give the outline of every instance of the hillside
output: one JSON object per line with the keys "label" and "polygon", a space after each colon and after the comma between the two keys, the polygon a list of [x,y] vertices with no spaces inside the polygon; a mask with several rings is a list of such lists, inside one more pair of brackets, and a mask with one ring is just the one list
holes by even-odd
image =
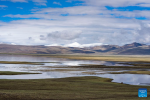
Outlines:
{"label": "hillside", "polygon": [[84,54],[116,54],[123,55],[121,54],[130,55],[150,55],[150,46],[148,45],[138,43],[134,42],[135,43],[128,44],[122,45],[124,46],[110,45],[103,45],[91,47],[77,48],[79,47],[69,47],[53,46],[46,46],[42,45],[34,46],[18,45],[2,44],[0,44],[0,53],[14,53],[31,54],[78,54],[76,53],[81,54],[79,53]]}

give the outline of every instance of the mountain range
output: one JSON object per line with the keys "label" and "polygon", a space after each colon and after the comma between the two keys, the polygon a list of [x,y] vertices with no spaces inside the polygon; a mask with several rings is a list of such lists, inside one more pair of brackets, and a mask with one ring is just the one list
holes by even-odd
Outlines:
{"label": "mountain range", "polygon": [[81,48],[75,47],[69,47],[53,46],[48,46],[40,45],[34,46],[18,45],[2,44],[0,44],[0,53],[10,53],[27,54],[103,54],[120,55],[150,55],[150,45],[143,44],[134,42],[135,43],[128,44],[122,45],[124,46],[112,45],[104,45],[88,47]]}

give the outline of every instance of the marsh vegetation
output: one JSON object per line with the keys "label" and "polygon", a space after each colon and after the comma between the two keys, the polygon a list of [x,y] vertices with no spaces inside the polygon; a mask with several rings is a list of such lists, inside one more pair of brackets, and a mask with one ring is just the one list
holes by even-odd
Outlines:
{"label": "marsh vegetation", "polygon": [[[147,98],[138,98],[137,92],[139,88],[146,88],[150,91],[150,86],[132,85],[126,84],[126,81],[130,83],[132,79],[131,75],[142,75],[137,77],[133,76],[134,77],[139,78],[143,81],[149,83],[148,78],[149,80],[150,68],[150,57],[122,56],[102,56],[100,57],[96,56],[92,56],[62,55],[40,55],[33,57],[11,57],[14,59],[10,60],[10,56],[6,57],[0,57],[1,58],[5,58],[4,61],[0,61],[0,69],[5,71],[0,71],[0,99],[3,100],[59,100],[63,100],[61,99],[68,100],[72,99],[75,100],[112,100],[149,100],[149,93]],[[141,81],[138,79],[134,82],[136,83]],[[119,80],[123,77],[123,80]],[[125,84],[120,84],[123,82]],[[127,76],[127,79],[124,78]]]}
{"label": "marsh vegetation", "polygon": [[[70,78],[50,79],[46,79],[26,80],[8,80],[4,79],[0,80],[0,99],[3,100],[150,100],[149,95],[148,93],[148,98],[139,98],[137,94],[138,89],[142,87],[140,86],[133,86],[125,84],[116,83],[110,82],[113,80],[112,79],[96,77],[70,77]],[[150,88],[149,86],[142,86],[143,88],[147,88],[149,92]]]}
{"label": "marsh vegetation", "polygon": [[40,73],[34,73],[22,72],[18,72],[6,71],[0,71],[0,75],[16,75],[29,74],[42,74]]}

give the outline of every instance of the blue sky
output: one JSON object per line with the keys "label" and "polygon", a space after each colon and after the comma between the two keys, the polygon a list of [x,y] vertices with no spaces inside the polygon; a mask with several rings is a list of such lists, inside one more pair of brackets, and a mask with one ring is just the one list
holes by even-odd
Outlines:
{"label": "blue sky", "polygon": [[[32,11],[30,10],[35,9],[50,8],[60,8],[69,7],[78,6],[82,5],[83,1],[77,1],[69,2],[65,2],[68,0],[48,0],[50,1],[42,0],[36,0],[34,1],[36,2],[32,2],[35,0],[32,1],[33,0],[1,0],[0,3],[1,7],[0,5],[0,12],[1,10],[0,16],[0,20],[6,22],[12,21],[14,20],[18,20],[21,18],[17,18],[3,17],[4,16],[10,14],[14,15],[19,14],[24,15],[28,14],[32,14]],[[37,1],[39,1],[46,1],[43,3]],[[6,7],[3,7],[4,6]]]}
{"label": "blue sky", "polygon": [[150,44],[150,33],[149,35],[150,27],[149,29],[150,23],[150,1],[146,0],[111,0],[107,1],[101,0],[0,0],[0,43],[8,43],[26,45],[51,45],[74,46],[79,47],[96,45],[107,44],[123,45],[124,44],[134,42],[138,42],[148,44]]}

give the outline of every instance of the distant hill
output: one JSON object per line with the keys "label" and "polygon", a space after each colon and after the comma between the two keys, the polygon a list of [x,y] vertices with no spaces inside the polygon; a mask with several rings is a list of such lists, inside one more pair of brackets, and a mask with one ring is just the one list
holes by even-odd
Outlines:
{"label": "distant hill", "polygon": [[141,46],[145,46],[145,44],[142,44],[134,42],[134,43],[129,44],[125,44],[125,45],[121,47],[123,48],[133,48]]}
{"label": "distant hill", "polygon": [[103,45],[91,47],[77,48],[79,47],[69,47],[53,46],[46,46],[42,45],[36,46],[17,45],[4,44],[0,44],[0,53],[13,53],[30,54],[108,54],[125,55],[150,55],[150,45],[147,45],[134,42],[135,43],[128,44],[122,45],[124,46],[112,45]]}

